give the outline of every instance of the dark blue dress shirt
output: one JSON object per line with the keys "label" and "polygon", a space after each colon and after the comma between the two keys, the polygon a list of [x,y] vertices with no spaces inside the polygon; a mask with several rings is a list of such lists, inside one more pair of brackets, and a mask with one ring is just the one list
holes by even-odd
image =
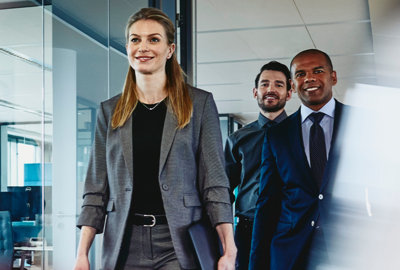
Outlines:
{"label": "dark blue dress shirt", "polygon": [[[260,113],[258,120],[251,123],[233,133],[228,137],[225,148],[226,172],[230,182],[231,192],[238,186],[238,193],[235,208],[235,216],[252,219],[254,218],[255,210],[259,192],[259,185],[261,158],[265,132],[268,126],[268,122],[271,121]],[[278,123],[284,120],[288,116],[284,110],[274,121]],[[232,201],[234,201],[234,197],[232,193]]]}

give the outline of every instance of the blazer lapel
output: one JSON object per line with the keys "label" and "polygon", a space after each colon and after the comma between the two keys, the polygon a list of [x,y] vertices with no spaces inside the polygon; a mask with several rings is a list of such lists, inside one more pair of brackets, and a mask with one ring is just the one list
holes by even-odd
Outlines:
{"label": "blazer lapel", "polygon": [[335,105],[334,124],[331,144],[330,151],[328,157],[327,167],[326,167],[324,176],[323,181],[321,186],[321,190],[323,190],[332,174],[332,166],[336,166],[338,156],[335,156],[336,144],[338,133],[338,129],[339,131],[343,110],[343,104],[339,102],[335,99]]}
{"label": "blazer lapel", "polygon": [[132,115],[121,128],[120,126],[120,133],[119,131],[120,137],[122,150],[126,164],[126,166],[128,169],[129,175],[131,179],[132,187],[133,185],[133,151],[132,130]]}
{"label": "blazer lapel", "polygon": [[293,115],[295,116],[291,119],[292,123],[289,127],[289,139],[295,156],[303,171],[307,178],[311,183],[313,187],[318,188],[312,176],[310,167],[308,163],[306,155],[304,149],[302,134],[301,119],[300,109]]}
{"label": "blazer lapel", "polygon": [[159,171],[159,176],[160,176],[170,150],[177,130],[177,127],[178,123],[175,115],[172,110],[168,107],[164,124],[161,146],[160,156]]}

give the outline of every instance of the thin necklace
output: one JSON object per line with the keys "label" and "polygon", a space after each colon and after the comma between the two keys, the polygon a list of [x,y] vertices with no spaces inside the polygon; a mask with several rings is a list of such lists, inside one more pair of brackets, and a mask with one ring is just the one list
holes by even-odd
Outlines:
{"label": "thin necklace", "polygon": [[155,105],[156,106],[151,107],[151,108],[145,105],[144,103],[140,102],[140,100],[138,100],[145,108],[151,111],[155,109],[163,100],[164,102],[164,99],[162,100]]}

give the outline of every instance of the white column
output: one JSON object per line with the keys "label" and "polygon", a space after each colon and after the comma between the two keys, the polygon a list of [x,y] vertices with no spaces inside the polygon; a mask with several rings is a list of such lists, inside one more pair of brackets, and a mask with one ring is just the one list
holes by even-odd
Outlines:
{"label": "white column", "polygon": [[77,150],[77,79],[76,52],[71,50],[54,48],[53,51],[53,183],[52,196],[53,218],[53,269],[73,269],[76,252],[76,210],[77,182],[76,178]]}

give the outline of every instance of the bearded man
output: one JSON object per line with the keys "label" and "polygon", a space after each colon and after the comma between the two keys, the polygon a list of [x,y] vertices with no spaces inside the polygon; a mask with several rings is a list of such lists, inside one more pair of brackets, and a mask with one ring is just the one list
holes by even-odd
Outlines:
{"label": "bearded man", "polygon": [[232,191],[238,186],[235,208],[235,216],[239,218],[235,231],[235,242],[238,250],[237,255],[237,269],[248,269],[253,226],[256,204],[259,194],[259,188],[261,157],[265,132],[269,127],[282,121],[288,116],[284,109],[286,102],[290,100],[292,94],[289,69],[284,65],[274,60],[263,66],[260,71],[255,80],[255,86],[253,90],[253,96],[257,101],[260,111],[258,119],[233,133],[227,140],[225,150],[226,168],[226,172],[230,181],[230,186]]}

